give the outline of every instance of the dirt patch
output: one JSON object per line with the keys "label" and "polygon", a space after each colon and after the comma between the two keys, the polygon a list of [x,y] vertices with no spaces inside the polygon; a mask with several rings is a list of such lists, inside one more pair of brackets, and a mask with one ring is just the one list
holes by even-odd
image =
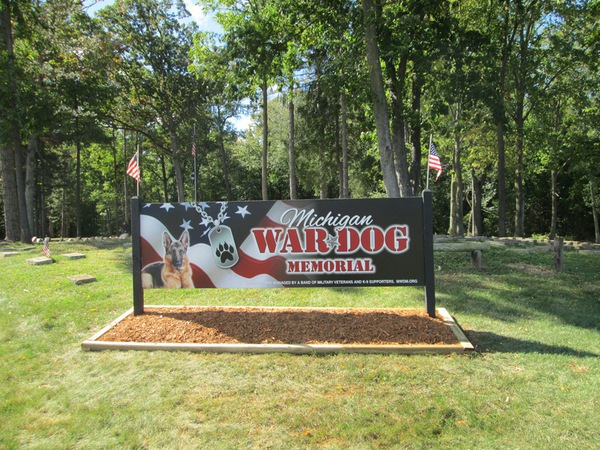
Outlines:
{"label": "dirt patch", "polygon": [[458,344],[450,326],[440,318],[430,318],[425,311],[396,309],[293,309],[234,307],[225,308],[215,307],[201,307],[162,308],[146,308],[145,313],[139,316],[128,315],[97,340],[103,341],[157,343],[234,344],[365,344],[392,345],[422,344],[439,345]]}

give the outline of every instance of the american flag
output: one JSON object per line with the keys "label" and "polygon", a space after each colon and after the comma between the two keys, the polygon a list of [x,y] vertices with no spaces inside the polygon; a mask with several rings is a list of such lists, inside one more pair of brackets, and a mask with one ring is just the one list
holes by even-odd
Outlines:
{"label": "american flag", "polygon": [[43,248],[42,250],[46,257],[51,258],[51,255],[47,239],[45,239],[44,242]]}
{"label": "american flag", "polygon": [[196,156],[196,145],[195,140],[192,144],[192,156]]}
{"label": "american flag", "polygon": [[433,141],[430,144],[428,164],[428,169],[437,170],[437,175],[434,181],[437,181],[442,173],[442,166],[440,158]]}
{"label": "american flag", "polygon": [[138,162],[138,152],[136,152],[133,156],[129,162],[126,172],[129,175],[135,179],[136,179],[139,184],[140,182],[140,178],[141,178],[139,165]]}

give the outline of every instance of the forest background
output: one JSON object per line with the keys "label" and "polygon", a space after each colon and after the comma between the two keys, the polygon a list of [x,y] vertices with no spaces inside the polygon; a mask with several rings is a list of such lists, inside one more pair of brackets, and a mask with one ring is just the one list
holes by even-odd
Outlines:
{"label": "forest background", "polygon": [[[129,160],[137,151],[142,171],[141,198],[151,202],[402,196],[419,195],[426,184],[427,159],[431,137],[445,166],[438,182],[429,184],[434,194],[435,232],[455,235],[556,236],[600,242],[598,186],[600,179],[600,1],[596,0],[393,0],[201,0],[199,5],[212,14],[223,30],[217,33],[200,30],[180,0],[118,0],[90,14],[91,3],[72,0],[1,0],[0,21],[0,159],[2,186],[0,232],[7,240],[28,242],[32,236],[64,237],[119,234],[129,228],[129,198],[137,193],[135,181],[124,173]],[[248,129],[236,129],[232,118],[252,116]]]}

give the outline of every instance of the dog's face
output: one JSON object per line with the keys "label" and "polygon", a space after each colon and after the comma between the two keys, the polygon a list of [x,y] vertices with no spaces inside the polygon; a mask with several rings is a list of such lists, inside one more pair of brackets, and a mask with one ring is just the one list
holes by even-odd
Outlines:
{"label": "dog's face", "polygon": [[180,270],[187,262],[187,250],[189,243],[189,234],[186,229],[182,234],[179,240],[173,240],[167,231],[163,233],[163,243],[165,250],[165,258],[175,269]]}

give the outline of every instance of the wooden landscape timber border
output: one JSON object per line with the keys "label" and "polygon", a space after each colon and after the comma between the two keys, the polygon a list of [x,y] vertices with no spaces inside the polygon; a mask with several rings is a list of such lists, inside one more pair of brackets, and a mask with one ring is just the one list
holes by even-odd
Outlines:
{"label": "wooden landscape timber border", "polygon": [[[254,353],[258,354],[273,353],[314,354],[347,353],[378,354],[435,354],[468,353],[474,351],[474,347],[465,335],[460,327],[446,309],[438,308],[437,313],[451,329],[457,340],[457,344],[409,344],[405,345],[401,344],[304,344],[214,344],[170,343],[166,342],[158,343],[101,341],[101,337],[133,313],[133,307],[80,345],[84,351],[120,350],[165,351],[180,351],[218,353]],[[146,306],[151,309],[174,308],[173,306]],[[270,307],[270,309],[283,311],[296,308]]]}
{"label": "wooden landscape timber border", "polygon": [[470,252],[473,267],[479,270],[482,268],[482,252],[490,250],[491,247],[489,243],[483,242],[464,241],[462,242],[434,242],[434,250],[437,251],[462,252]]}

